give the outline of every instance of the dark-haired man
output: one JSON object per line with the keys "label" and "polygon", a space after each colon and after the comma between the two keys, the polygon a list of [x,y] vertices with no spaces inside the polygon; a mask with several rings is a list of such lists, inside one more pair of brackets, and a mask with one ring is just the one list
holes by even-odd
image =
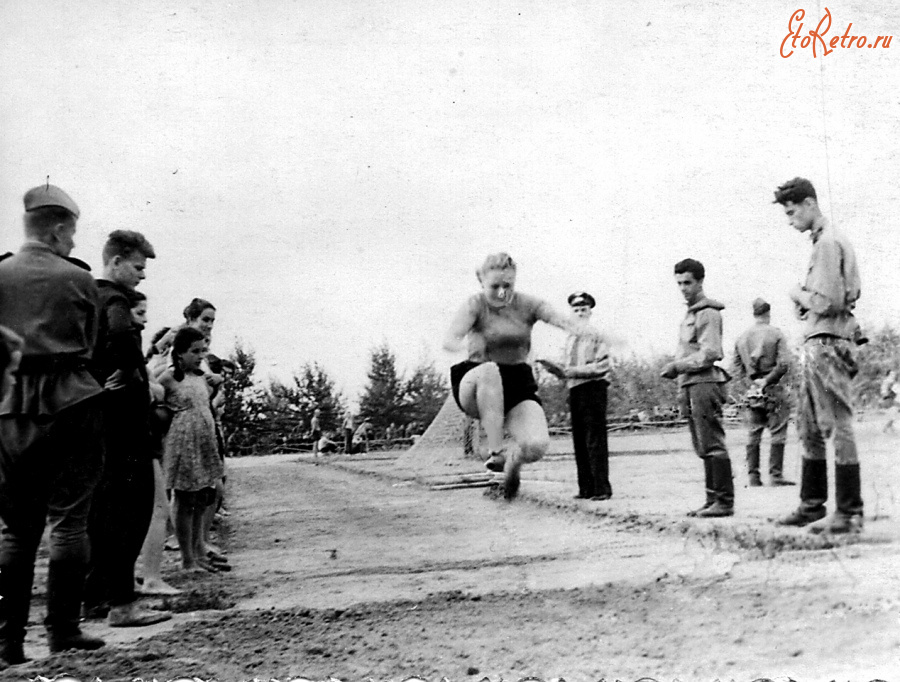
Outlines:
{"label": "dark-haired man", "polygon": [[142,626],[166,620],[169,614],[138,610],[134,585],[134,567],[148,529],[153,509],[154,481],[150,432],[150,392],[139,332],[135,328],[131,312],[135,287],[144,279],[147,259],[156,257],[153,248],[141,233],[118,229],[110,234],[103,249],[103,278],[97,280],[100,297],[99,331],[93,361],[93,375],[105,387],[101,400],[104,418],[105,463],[102,477],[93,501],[88,529],[91,543],[91,559],[84,597],[84,612],[87,617],[108,617],[108,623],[115,627]]}
{"label": "dark-haired man", "polygon": [[761,437],[767,427],[770,432],[769,472],[771,486],[795,485],[783,477],[783,463],[790,408],[782,380],[790,366],[790,356],[785,335],[778,329],[770,324],[770,304],[759,297],[751,303],[755,323],[736,340],[732,370],[736,378],[746,377],[751,383],[746,399],[747,422],[749,427],[746,455],[750,487],[761,487],[760,463]]}
{"label": "dark-haired man", "polygon": [[[804,324],[804,342],[801,348],[801,380],[798,410],[798,431],[804,446],[799,508],[779,521],[781,525],[808,526],[811,532],[859,533],[863,526],[863,503],[861,495],[860,468],[854,433],[851,382],[858,370],[853,355],[853,341],[858,335],[859,327],[852,312],[860,293],[860,281],[855,254],[847,238],[831,226],[819,208],[815,189],[809,180],[797,177],[775,190],[775,203],[781,204],[791,226],[802,233],[810,232],[813,248],[805,282],[794,287],[790,293],[798,317]],[[834,435],[836,511],[830,516],[826,516],[828,481],[825,440]]]}
{"label": "dark-haired man", "polygon": [[721,311],[725,305],[704,296],[705,267],[698,260],[686,259],[677,263],[674,268],[676,282],[688,306],[686,315],[680,327],[679,342],[675,360],[667,364],[661,373],[664,378],[678,379],[681,392],[681,410],[687,418],[694,450],[704,463],[706,494],[706,502],[702,507],[689,513],[690,516],[707,517],[733,516],[734,492],[731,462],[725,444],[725,435],[722,423],[722,409],[726,399],[724,385],[729,379],[728,374],[714,363],[723,359]]}
{"label": "dark-haired man", "polygon": [[0,322],[24,339],[17,385],[0,399],[0,518],[4,524],[0,541],[0,661],[10,665],[25,662],[23,643],[28,620],[36,554],[46,523],[50,524],[46,627],[51,651],[99,648],[104,641],[83,634],[78,624],[89,551],[86,530],[91,496],[101,473],[102,458],[101,424],[98,398],[102,389],[87,369],[95,341],[98,312],[98,290],[90,273],[66,260],[73,248],[79,208],[63,190],[49,184],[29,190],[24,197],[25,242],[19,252],[0,262]]}

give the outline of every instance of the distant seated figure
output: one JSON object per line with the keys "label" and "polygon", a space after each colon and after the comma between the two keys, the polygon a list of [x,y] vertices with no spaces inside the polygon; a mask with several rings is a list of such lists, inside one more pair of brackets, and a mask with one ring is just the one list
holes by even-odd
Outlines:
{"label": "distant seated figure", "polygon": [[351,454],[368,452],[369,448],[369,438],[372,428],[372,424],[367,418],[356,430],[353,436],[351,447]]}
{"label": "distant seated figure", "polygon": [[321,454],[336,452],[338,449],[338,444],[329,437],[334,434],[330,431],[322,434],[316,443],[317,447],[317,452]]}

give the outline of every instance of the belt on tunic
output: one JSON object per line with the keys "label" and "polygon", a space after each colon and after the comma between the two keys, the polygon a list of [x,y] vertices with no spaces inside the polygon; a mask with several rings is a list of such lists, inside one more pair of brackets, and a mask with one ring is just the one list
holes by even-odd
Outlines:
{"label": "belt on tunic", "polygon": [[804,342],[811,343],[816,343],[822,345],[835,345],[841,343],[847,343],[850,341],[845,337],[827,334],[823,335],[818,335],[807,338]]}

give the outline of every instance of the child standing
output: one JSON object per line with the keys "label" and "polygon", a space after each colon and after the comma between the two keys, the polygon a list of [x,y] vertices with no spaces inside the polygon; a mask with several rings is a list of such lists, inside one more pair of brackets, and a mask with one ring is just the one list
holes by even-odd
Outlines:
{"label": "child standing", "polygon": [[210,405],[210,385],[199,370],[206,351],[206,337],[197,329],[185,326],[175,334],[172,351],[172,366],[163,373],[159,380],[165,391],[166,401],[174,414],[165,442],[164,466],[166,478],[166,487],[173,490],[175,529],[181,551],[183,568],[188,571],[217,570],[203,551],[203,513],[215,501],[215,486],[224,474],[223,464],[218,452],[214,419]]}

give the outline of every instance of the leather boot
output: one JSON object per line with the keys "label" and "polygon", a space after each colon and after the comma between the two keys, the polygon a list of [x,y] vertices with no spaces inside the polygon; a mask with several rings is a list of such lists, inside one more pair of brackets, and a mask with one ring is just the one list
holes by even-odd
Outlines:
{"label": "leather boot", "polygon": [[688,512],[687,516],[691,517],[695,517],[702,511],[712,506],[715,502],[715,494],[712,461],[710,457],[704,457],[702,461],[704,465],[705,479],[706,501],[702,507]]}
{"label": "leather boot", "polygon": [[0,567],[0,661],[8,665],[17,665],[28,661],[24,654],[23,644],[29,615],[31,594],[33,581],[33,566],[9,563]]}
{"label": "leather boot", "polygon": [[856,534],[861,533],[863,526],[863,502],[861,496],[860,471],[859,464],[835,466],[836,510],[834,514],[809,525],[810,533]]}
{"label": "leather boot", "polygon": [[48,569],[47,590],[47,615],[45,621],[50,651],[54,653],[70,649],[93,650],[104,646],[105,642],[101,639],[84,635],[79,626],[79,619],[86,572],[86,566],[83,561],[69,560],[50,560]]}
{"label": "leather boot", "polygon": [[772,443],[770,447],[769,466],[770,480],[771,486],[791,486],[796,485],[795,482],[788,480],[783,477],[783,464],[785,447],[785,443]]}
{"label": "leather boot", "polygon": [[793,512],[779,519],[776,525],[802,527],[825,517],[826,513],[825,505],[828,495],[827,460],[812,460],[804,458],[802,462],[802,471],[800,497],[801,501],[800,506]]}
{"label": "leather boot", "polygon": [[712,462],[713,481],[715,492],[715,499],[713,504],[697,513],[697,517],[703,518],[726,517],[733,515],[734,501],[733,475],[730,459],[726,458],[710,458]]}
{"label": "leather boot", "polygon": [[748,471],[749,487],[758,487],[762,486],[759,467],[760,465],[760,442],[752,443],[747,443],[746,450],[746,460]]}

